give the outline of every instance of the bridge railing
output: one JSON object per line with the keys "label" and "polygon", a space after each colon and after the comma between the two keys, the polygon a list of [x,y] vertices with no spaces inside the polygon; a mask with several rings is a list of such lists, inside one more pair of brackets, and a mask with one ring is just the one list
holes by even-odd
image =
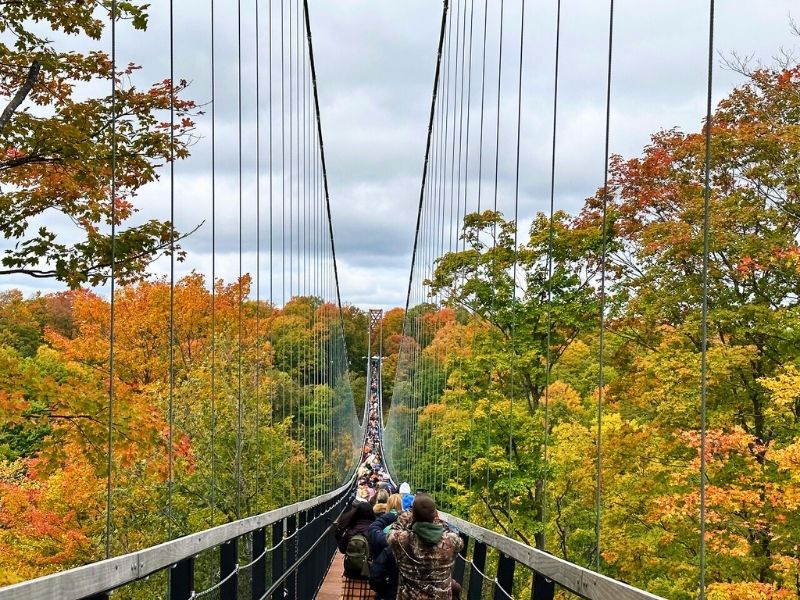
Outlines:
{"label": "bridge railing", "polygon": [[[339,488],[314,498],[205,530],[135,552],[5,587],[0,589],[0,600],[97,600],[108,597],[113,590],[130,586],[157,573],[168,572],[168,592],[160,596],[175,600],[195,600],[213,593],[222,600],[233,600],[243,597],[242,590],[249,590],[253,600],[296,598],[312,598],[321,584],[336,548],[334,536],[329,534],[331,524],[343,511],[353,484],[352,480]],[[195,590],[195,563],[198,557],[216,548],[219,558],[217,581],[204,589]],[[240,548],[242,544],[251,549],[250,560],[242,565]],[[302,578],[297,574],[302,567]]]}
{"label": "bridge railing", "polygon": [[[525,579],[517,573],[516,566],[520,565],[531,573],[531,599],[536,600],[552,600],[556,591],[559,587],[580,597],[593,600],[659,600],[660,597],[551,555],[522,543],[449,514],[439,511],[440,518],[459,531],[465,544],[456,565],[454,576],[465,588],[464,600],[478,600],[489,597],[499,600],[514,599],[519,592],[514,583]],[[487,551],[491,548],[496,549],[498,556],[495,576],[487,576]],[[493,588],[490,593],[487,586]]]}

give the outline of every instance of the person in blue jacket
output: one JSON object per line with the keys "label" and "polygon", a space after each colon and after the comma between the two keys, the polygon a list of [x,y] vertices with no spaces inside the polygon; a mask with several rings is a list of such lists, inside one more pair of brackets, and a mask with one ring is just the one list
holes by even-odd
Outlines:
{"label": "person in blue jacket", "polygon": [[387,539],[388,530],[402,511],[402,497],[398,494],[393,494],[387,502],[387,512],[376,519],[369,527],[367,536],[370,546],[370,554],[374,557],[370,567],[369,581],[371,587],[376,593],[376,600],[395,600],[397,592],[398,580],[398,572],[395,558],[391,550],[388,546]]}

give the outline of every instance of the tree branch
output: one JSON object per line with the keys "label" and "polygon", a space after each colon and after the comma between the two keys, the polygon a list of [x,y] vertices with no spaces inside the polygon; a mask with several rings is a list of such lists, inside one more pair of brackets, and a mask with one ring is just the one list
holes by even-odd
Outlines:
{"label": "tree branch", "polygon": [[27,77],[22,85],[13,97],[0,116],[0,133],[2,131],[17,109],[25,99],[32,89],[38,77],[41,68],[41,64],[38,60],[34,60],[29,68]]}

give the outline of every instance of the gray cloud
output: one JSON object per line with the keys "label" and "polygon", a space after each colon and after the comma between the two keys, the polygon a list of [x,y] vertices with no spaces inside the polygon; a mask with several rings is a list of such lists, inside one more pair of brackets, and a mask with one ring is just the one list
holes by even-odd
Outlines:
{"label": "gray cloud", "polygon": [[[310,6],[331,197],[331,205],[343,299],[364,307],[402,305],[405,300],[442,3],[429,0],[378,2],[365,0],[311,1]],[[642,3],[636,0],[619,0],[616,7],[611,150],[626,155],[639,153],[653,131],[674,126],[696,131],[705,107],[706,6],[693,0]],[[581,0],[563,3],[562,42],[556,182],[556,205],[573,211],[602,184],[607,8],[604,2]],[[269,48],[267,2],[260,0],[260,108],[255,103],[255,2],[243,0],[242,41],[242,220],[243,270],[255,272],[257,145],[260,140],[261,276],[263,297],[269,281]],[[526,4],[520,188],[520,214],[525,220],[548,206],[554,46],[555,2]],[[216,117],[217,272],[228,280],[239,272],[238,47],[236,3],[216,0]],[[176,224],[184,231],[205,220],[203,227],[184,243],[190,255],[178,274],[194,269],[209,274],[211,241],[210,105],[198,119],[199,139],[191,158],[176,165]],[[716,41],[718,51],[752,54],[768,62],[780,47],[796,44],[787,27],[791,0],[762,3],[733,0],[718,7]],[[175,75],[193,81],[188,95],[205,104],[211,99],[210,46],[210,1],[175,0]],[[506,2],[498,208],[510,215],[513,203],[519,2]],[[118,60],[144,65],[132,78],[140,86],[169,77],[168,3],[153,3],[149,31],[142,33],[120,26]],[[490,9],[486,79],[486,119],[484,132],[482,204],[487,207],[492,198],[497,74],[497,1],[489,0]],[[477,200],[481,0],[465,0],[476,12],[473,59],[467,203],[471,209]],[[279,174],[282,164],[280,133],[290,125],[280,121],[279,31],[272,39],[273,171]],[[138,220],[169,217],[169,171],[164,169],[161,180],[140,192]],[[282,263],[282,178],[273,176],[273,274]],[[719,99],[741,81],[738,75],[718,67],[715,71],[715,99]],[[3,280],[3,287],[36,288],[38,283],[16,278]],[[449,89],[450,100],[460,102],[460,88]],[[68,38],[58,42],[80,48],[87,45]],[[67,232],[68,226],[48,217],[44,220]],[[272,0],[275,24],[282,3]],[[167,273],[168,263],[162,260],[154,268]],[[260,120],[260,137],[256,138],[256,115]],[[286,13],[295,1],[283,0]]]}

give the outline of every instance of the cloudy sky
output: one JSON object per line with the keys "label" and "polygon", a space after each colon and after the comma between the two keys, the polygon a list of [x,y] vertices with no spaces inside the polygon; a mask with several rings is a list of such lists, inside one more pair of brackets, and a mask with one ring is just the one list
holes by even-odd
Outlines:
{"label": "cloudy sky", "polygon": [[[404,305],[422,167],[441,12],[440,0],[309,0],[342,300],[365,308]],[[704,111],[707,3],[699,0],[617,0],[611,126],[611,151],[628,156],[639,153],[653,131],[676,126],[688,131],[697,129]],[[604,0],[563,0],[561,65],[556,190],[556,207],[573,210],[602,183],[605,83],[608,5]],[[525,22],[520,213],[524,221],[548,206],[556,0],[527,0]],[[267,214],[268,153],[269,65],[268,1],[259,0],[260,108],[255,103],[255,0],[241,0],[242,20],[243,271],[256,271],[255,183],[261,173],[261,298],[268,297],[269,273]],[[238,68],[237,3],[233,0],[216,0],[217,136],[217,270],[227,281],[238,273]],[[800,43],[790,32],[789,21],[795,0],[725,0],[717,3],[716,50],[723,56],[735,52],[769,64],[781,49],[788,51]],[[184,245],[190,254],[178,273],[195,270],[211,275],[211,177],[210,112],[197,121],[202,138],[193,148],[192,157],[176,166],[176,226],[183,231],[205,223]],[[205,104],[211,99],[210,46],[210,0],[175,0],[175,76],[191,80],[189,96]],[[118,60],[143,65],[133,83],[144,85],[169,77],[168,2],[152,1],[150,29],[144,33],[120,26]],[[505,0],[506,54],[501,100],[500,209],[510,206],[513,181],[513,153],[520,0]],[[137,219],[169,218],[167,170],[163,180],[141,191]],[[496,83],[497,30],[500,0],[489,0],[487,77]],[[742,80],[716,60],[714,96],[717,100]],[[273,71],[278,72],[279,28],[280,0],[273,0]],[[480,19],[485,0],[452,0],[453,11],[474,8]],[[41,282],[8,278],[1,286],[34,291]],[[257,110],[260,117],[262,164],[257,172],[255,160]],[[273,75],[273,113],[279,114],[278,75]],[[474,90],[471,105],[473,124],[478,120],[478,96]],[[79,50],[90,47],[80,40],[58,41]],[[480,85],[477,57],[473,69],[473,86]],[[296,6],[296,0],[283,0],[285,14]],[[489,91],[486,105],[496,106],[496,91]],[[164,274],[169,265],[162,260],[154,269]],[[280,221],[276,186],[274,219]],[[274,273],[283,259],[274,251]],[[273,247],[281,246],[280,233],[274,233]],[[281,122],[274,116],[276,138]]]}

